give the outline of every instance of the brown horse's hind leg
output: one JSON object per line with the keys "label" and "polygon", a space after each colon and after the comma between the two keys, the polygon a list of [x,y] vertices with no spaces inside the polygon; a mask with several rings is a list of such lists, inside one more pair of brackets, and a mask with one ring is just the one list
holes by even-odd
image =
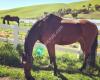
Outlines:
{"label": "brown horse's hind leg", "polygon": [[95,66],[95,56],[96,52],[94,51],[96,51],[97,43],[97,37],[93,36],[90,38],[84,38],[83,41],[80,41],[81,47],[83,51],[83,52],[85,55],[85,57],[83,65],[81,69],[81,70],[85,68],[87,67],[85,66]]}
{"label": "brown horse's hind leg", "polygon": [[48,44],[47,47],[50,59],[50,64],[52,64],[53,62],[54,68],[54,74],[56,77],[57,73],[57,66],[56,61],[55,50],[55,46],[51,44]]}
{"label": "brown horse's hind leg", "polygon": [[95,63],[97,50],[98,42],[98,34],[95,38],[91,47],[91,54],[89,55],[88,64],[93,67],[97,66],[96,65]]}
{"label": "brown horse's hind leg", "polygon": [[[83,65],[80,69],[81,72],[83,69],[86,69],[87,63],[88,58],[90,53],[91,53],[91,46],[87,44],[86,43],[84,39],[83,39],[79,41],[81,46],[81,48],[84,54],[84,60]],[[88,46],[87,47],[87,45],[88,45]]]}
{"label": "brown horse's hind leg", "polygon": [[[85,43],[83,39],[82,38],[79,42],[82,50],[84,54],[85,54],[85,47]],[[81,71],[86,68],[86,57],[87,59],[86,55],[85,55],[85,59],[84,60],[83,65],[79,70]]]}

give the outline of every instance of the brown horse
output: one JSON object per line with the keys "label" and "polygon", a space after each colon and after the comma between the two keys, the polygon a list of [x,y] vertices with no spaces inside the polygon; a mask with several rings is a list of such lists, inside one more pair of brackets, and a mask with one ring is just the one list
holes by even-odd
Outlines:
{"label": "brown horse", "polygon": [[19,17],[15,16],[13,16],[7,15],[3,17],[3,24],[7,23],[5,22],[6,20],[8,25],[9,23],[9,21],[16,21],[18,24],[19,26],[19,19],[20,21]]}
{"label": "brown horse", "polygon": [[35,42],[38,40],[44,44],[45,45],[46,45],[49,55],[50,59],[50,64],[53,64],[54,66],[54,75],[57,75],[57,70],[58,72],[56,63],[55,48],[55,44],[63,45],[67,45],[72,43],[79,42],[81,46],[81,50],[82,49],[85,56],[83,65],[81,69],[79,70],[81,70],[85,69],[87,65],[94,66],[95,64],[95,58],[96,54],[97,42],[98,31],[97,26],[93,23],[90,22],[86,20],[71,20],[67,19],[63,20],[62,18],[52,14],[50,14],[44,18],[43,19],[36,22],[30,30],[27,35],[25,39],[24,48],[25,50],[22,58],[23,62],[24,71],[26,79],[29,80],[34,80],[31,75],[32,61],[33,61],[32,52]]}

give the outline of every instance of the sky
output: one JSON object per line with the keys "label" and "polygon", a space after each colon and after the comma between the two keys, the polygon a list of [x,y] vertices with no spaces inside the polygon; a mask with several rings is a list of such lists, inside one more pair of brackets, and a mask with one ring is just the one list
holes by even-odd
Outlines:
{"label": "sky", "polygon": [[67,3],[74,2],[83,1],[81,0],[0,0],[0,10],[6,9],[10,9],[15,8],[27,6],[40,4],[53,3]]}

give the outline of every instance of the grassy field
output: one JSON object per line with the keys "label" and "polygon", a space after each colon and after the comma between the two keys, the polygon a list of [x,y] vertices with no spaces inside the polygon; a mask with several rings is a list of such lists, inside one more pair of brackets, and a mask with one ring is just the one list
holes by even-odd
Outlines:
{"label": "grassy field", "polygon": [[[0,11],[0,17],[1,17],[8,14],[14,16],[19,16],[21,18],[36,18],[43,15],[44,12],[49,12],[50,13],[54,11],[56,11],[60,9],[66,9],[70,8],[74,10],[74,9],[78,9],[82,8],[82,5],[86,5],[87,6],[90,2],[94,8],[95,3],[96,4],[99,4],[100,2],[100,0],[86,0],[88,1],[75,2],[67,4],[63,3],[49,4],[35,5],[30,6],[26,7],[16,8],[15,9],[3,10]],[[100,19],[100,17],[97,15],[100,15],[100,12],[95,12],[91,14],[86,15],[88,16],[88,18],[91,18]],[[87,18],[85,15],[81,15],[80,19],[82,17],[83,18]]]}
{"label": "grassy field", "polygon": [[[66,51],[62,51],[58,49],[56,49],[57,62],[58,68],[60,72],[61,73],[57,75],[59,76],[54,76],[53,74],[53,70],[49,68],[47,68],[43,67],[49,64],[49,60],[48,53],[46,49],[45,48],[42,56],[37,56],[36,49],[36,47],[35,46],[33,53],[33,55],[35,59],[33,63],[32,76],[37,80],[100,80],[100,71],[96,69],[87,69],[86,71],[82,72],[77,71],[77,69],[78,69],[82,66],[83,62],[83,57],[81,57],[77,54],[71,53],[73,52]],[[24,75],[23,68],[19,68],[22,67],[20,60],[21,55],[21,51],[20,47],[17,49],[14,48],[12,44],[9,44],[5,42],[1,42],[0,40],[0,80],[25,80]],[[57,10],[62,8],[63,9],[65,8],[78,9],[82,8],[82,5],[88,5],[90,3],[94,6],[95,4],[99,4],[100,2],[100,0],[87,0],[89,1],[85,1],[72,3],[67,4],[63,3],[52,4],[34,5],[26,7],[17,8],[8,10],[1,10],[0,13],[0,17],[4,16],[5,15],[9,14],[13,16],[19,16],[21,18],[36,18],[42,16],[44,12],[50,12],[57,11]],[[80,14],[79,13],[78,18],[85,18],[96,19],[100,19],[100,12],[96,11],[95,12],[88,14]],[[0,29],[0,34],[4,32],[7,32],[7,36],[2,36],[4,37],[11,38],[14,36],[10,33],[12,33],[12,30],[10,29],[6,30],[4,29]],[[26,33],[20,32],[19,34],[19,38],[22,39],[24,39]],[[100,56],[97,56],[96,59],[96,63],[100,68]],[[24,24],[20,24],[20,26],[25,28],[30,27],[28,28],[32,27],[27,24],[25,27]],[[70,15],[65,15],[65,17],[73,17]],[[2,20],[0,20],[0,25],[2,22]],[[99,52],[100,44],[99,46],[98,50]],[[12,23],[10,24],[16,24],[14,23],[10,22]],[[100,36],[98,39],[100,40]]]}
{"label": "grassy field", "polygon": [[[35,48],[33,52],[33,55],[35,59],[33,63],[32,74],[33,77],[37,80],[77,80],[75,79],[80,80],[100,80],[100,73],[96,68],[94,71],[94,69],[89,71],[88,69],[84,72],[83,73],[76,70],[78,69],[82,66],[83,60],[84,59],[77,54],[73,53],[72,53],[68,51],[61,51],[56,49],[56,53],[57,61],[58,68],[60,72],[61,73],[57,75],[59,76],[54,76],[53,74],[53,70],[50,68],[46,68],[45,66],[49,64],[49,59],[47,51],[45,47],[44,48],[43,53],[45,53],[41,56],[37,56],[36,49],[37,46],[35,46]],[[23,68],[14,67],[10,66],[9,65],[14,65],[20,62],[15,58],[19,59],[19,58],[18,54],[19,55],[18,51],[17,51],[12,47],[13,46],[7,43],[1,42],[0,43],[0,63],[3,61],[5,65],[4,66],[2,62],[2,65],[0,65],[0,80],[4,79],[13,80],[25,80],[24,75]],[[96,59],[96,63],[100,68],[100,56],[97,56]],[[3,58],[1,57],[5,57],[4,61],[2,60]],[[18,65],[21,66],[21,64]],[[14,58],[12,57],[15,56]],[[7,46],[8,45],[10,46]],[[8,63],[8,66],[7,65]]]}
{"label": "grassy field", "polygon": [[100,0],[86,0],[78,2],[74,2],[66,5],[68,5],[68,8],[77,9],[83,8],[82,7],[82,5],[86,5],[87,7],[88,4],[92,4],[94,7],[95,4],[99,4],[100,2]]}
{"label": "grassy field", "polygon": [[[44,12],[50,12],[57,11],[59,9],[67,7],[66,6],[66,4],[62,4],[64,3],[60,4],[47,4],[32,6],[25,7],[14,9],[8,10],[0,11],[0,16],[6,15],[7,14],[14,15],[18,16],[22,18],[30,18],[31,17],[32,18],[42,16]],[[23,13],[24,13],[24,14],[23,15]]]}
{"label": "grassy field", "polygon": [[[74,55],[69,54],[71,55],[66,54],[66,55],[67,56],[63,55],[59,57],[59,55],[57,59],[57,64],[59,69],[61,73],[62,74],[57,75],[59,76],[54,76],[53,74],[53,70],[45,68],[40,68],[40,66],[43,66],[41,65],[46,64],[45,62],[49,60],[45,57],[45,60],[41,59],[42,60],[37,60],[37,63],[34,63],[34,67],[32,71],[32,77],[33,75],[35,79],[38,80],[77,80],[75,79],[80,80],[100,80],[100,74],[97,73],[99,73],[98,71],[94,71],[94,73],[92,71],[89,75],[89,73],[83,73],[75,71],[82,65],[82,62],[79,61],[77,57],[76,59],[75,56],[73,58],[75,59],[71,59],[71,57]],[[22,68],[18,68],[6,66],[0,66],[0,77],[7,77],[11,78],[8,80],[25,80],[23,70]],[[100,61],[100,56],[99,59]],[[69,57],[70,55],[70,59]],[[91,74],[92,72],[93,74]],[[63,57],[64,56],[66,57]]]}
{"label": "grassy field", "polygon": [[[77,80],[75,79],[80,80],[100,80],[100,74],[98,74],[98,71],[93,72],[95,73],[91,72],[92,73],[94,74],[83,73],[75,71],[80,67],[82,63],[76,58],[74,57],[76,59],[72,60],[69,60],[69,62],[67,57],[69,57],[68,54],[65,58],[61,59],[62,57],[60,57],[57,59],[57,63],[59,70],[61,70],[60,72],[62,73],[57,76],[54,76],[53,74],[53,70],[51,70],[48,68],[49,69],[45,68],[39,68],[41,64],[42,64],[47,61],[44,60],[43,62],[37,59],[38,63],[36,63],[35,62],[34,67],[32,71],[32,77],[33,75],[35,79],[38,80]],[[0,76],[3,77],[9,77],[10,79],[11,80],[18,80],[16,79],[21,80],[25,80],[23,70],[24,69],[12,67],[6,66],[0,66]],[[64,59],[65,59],[64,61],[62,60]],[[64,56],[66,55],[62,55]],[[72,56],[71,54],[70,56]],[[100,58],[99,59],[100,61]]]}

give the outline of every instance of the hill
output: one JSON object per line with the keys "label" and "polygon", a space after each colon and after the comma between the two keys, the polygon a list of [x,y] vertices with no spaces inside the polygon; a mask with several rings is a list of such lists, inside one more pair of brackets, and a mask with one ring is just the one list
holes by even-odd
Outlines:
{"label": "hill", "polygon": [[83,8],[81,7],[84,5],[88,6],[86,5],[91,4],[93,6],[97,4],[100,4],[100,0],[85,0],[83,1],[70,3],[66,5],[70,8],[77,9]]}
{"label": "hill", "polygon": [[[44,12],[50,12],[57,11],[57,10],[62,8],[66,8],[67,5],[62,3],[58,3],[60,4],[50,4],[36,5],[26,7],[16,8],[17,9],[4,10],[0,11],[0,16],[3,16],[7,14],[14,15],[16,15],[20,17],[25,17],[23,18],[27,17],[25,18],[30,17],[35,17],[43,15]],[[23,13],[24,13],[24,14],[23,15]]]}
{"label": "hill", "polygon": [[[0,17],[5,16],[3,15],[9,14],[13,16],[18,16],[22,18],[35,18],[39,16],[43,15],[44,12],[51,12],[56,11],[60,9],[70,8],[73,9],[77,9],[82,8],[83,5],[87,5],[86,6],[91,3],[94,8],[95,3],[96,4],[99,4],[100,2],[100,0],[86,0],[88,1],[75,2],[67,4],[63,3],[49,4],[35,5],[25,7],[17,8],[6,10],[1,10],[0,13]],[[96,17],[91,16],[90,15],[91,15],[90,13],[89,16],[91,17],[88,18],[94,17],[92,18],[100,19],[100,17],[97,15],[100,15],[100,12],[97,12],[92,14],[93,15]],[[83,16],[85,15],[81,15],[81,17]]]}

